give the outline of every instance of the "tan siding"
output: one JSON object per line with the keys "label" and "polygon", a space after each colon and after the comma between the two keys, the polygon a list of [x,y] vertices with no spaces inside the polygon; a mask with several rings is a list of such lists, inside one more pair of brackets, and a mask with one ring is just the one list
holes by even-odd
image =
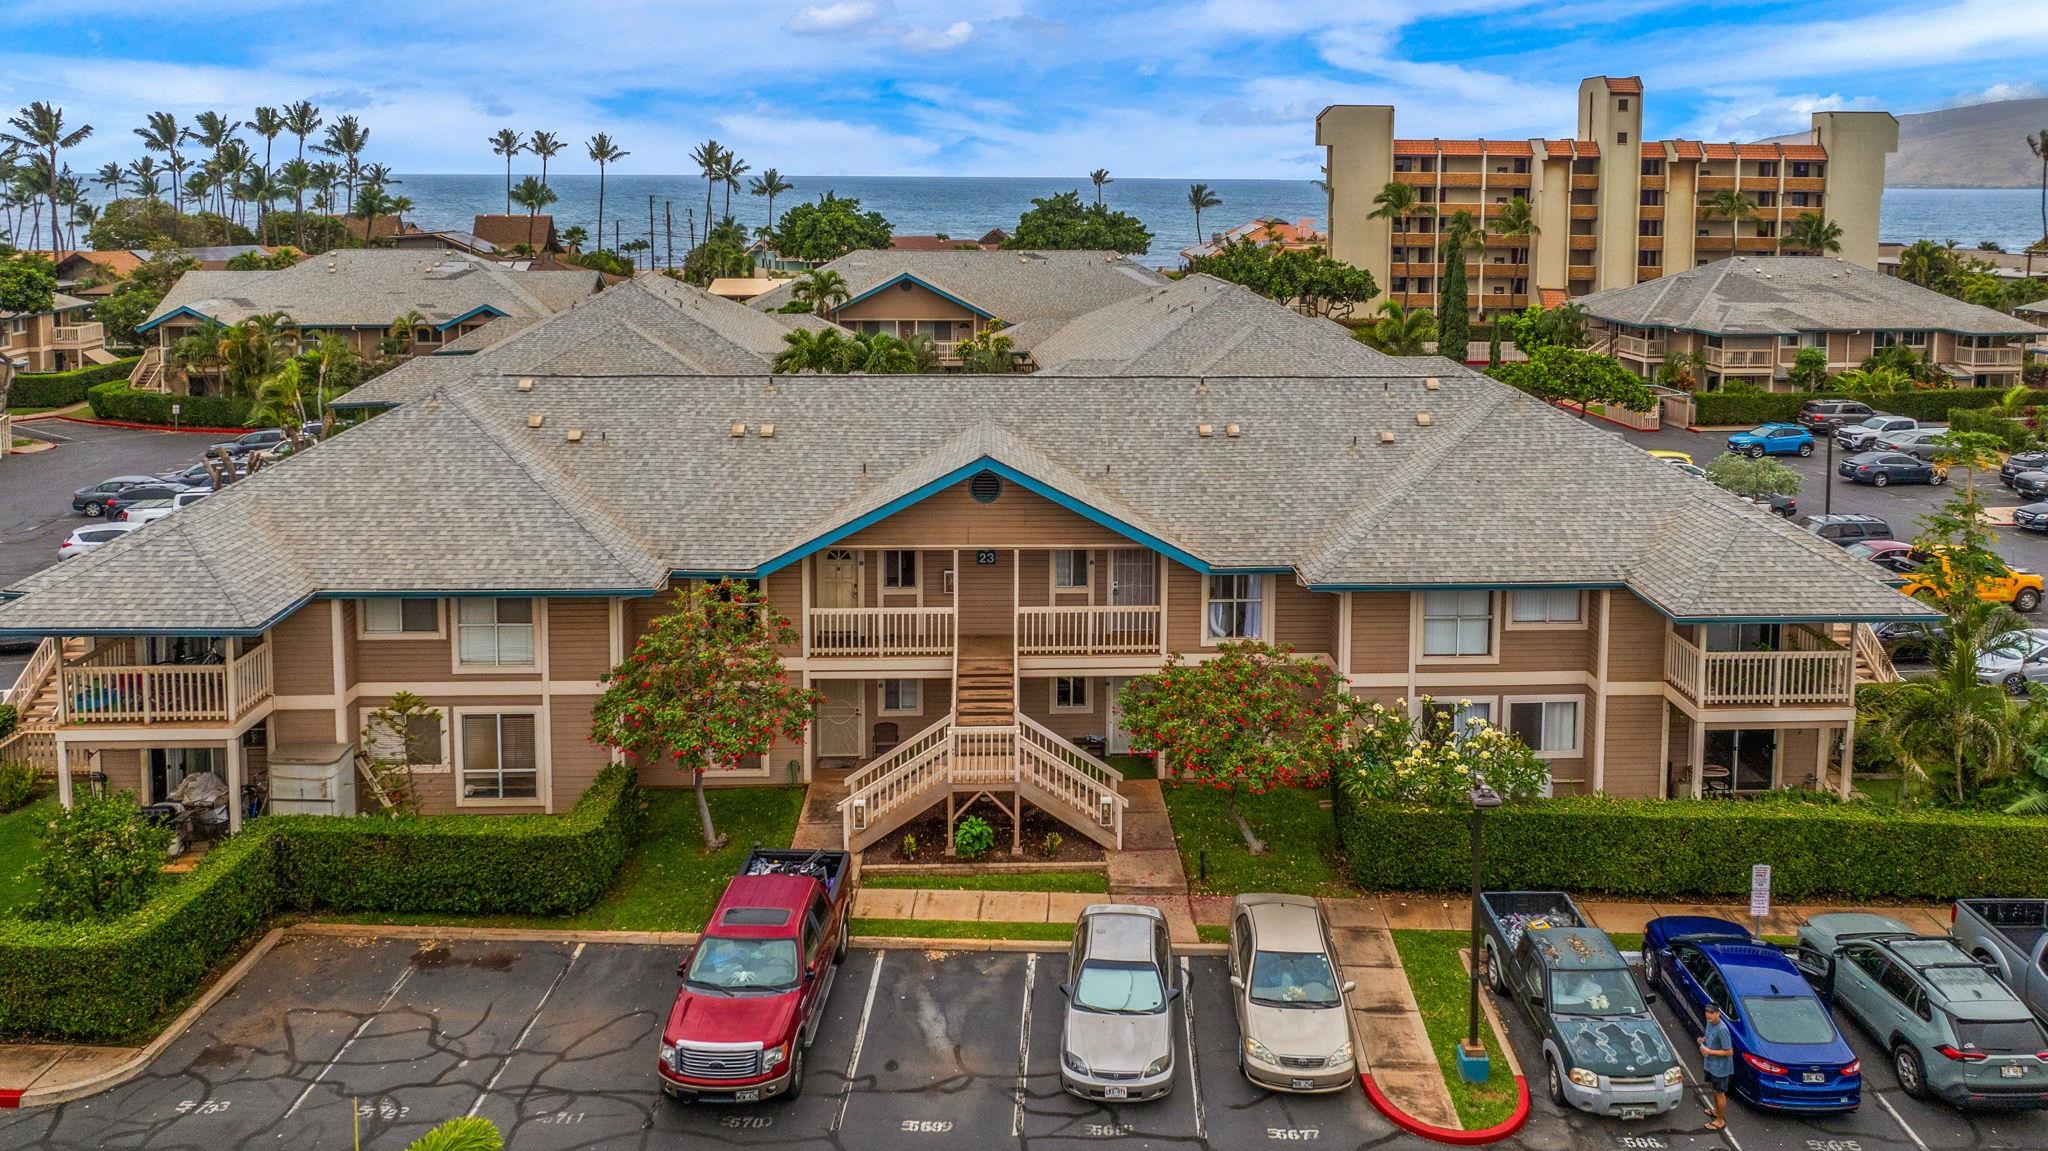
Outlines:
{"label": "tan siding", "polygon": [[1193,569],[1169,560],[1167,564],[1167,579],[1166,602],[1168,646],[1172,653],[1193,653],[1201,649],[1204,584],[1202,575]]}
{"label": "tan siding", "polygon": [[1610,696],[1607,701],[1604,788],[1607,794],[1625,797],[1656,797],[1661,795],[1664,766],[1660,761],[1663,743],[1661,725],[1667,705],[1660,696]]}
{"label": "tan siding", "polygon": [[[922,567],[920,577],[925,582],[924,595],[924,605],[930,607],[952,606],[954,596],[946,590],[945,573],[954,568],[954,553],[949,549],[931,549],[923,552],[921,556]],[[971,554],[966,561],[972,562]]]}
{"label": "tan siding", "polygon": [[[1046,550],[1024,550],[1019,557],[1019,606],[1040,607],[1051,606],[1050,583],[1050,554]],[[1068,598],[1061,601],[1068,604],[1079,603],[1078,599]]]}
{"label": "tan siding", "polygon": [[344,654],[343,667],[346,686],[351,686],[361,681],[359,659],[354,638],[356,631],[356,604],[354,600],[342,600],[341,633],[338,639],[342,646]]}
{"label": "tan siding", "polygon": [[1815,772],[1816,755],[1819,747],[1819,731],[1811,727],[1782,730],[1779,734],[1779,765],[1778,786],[1782,788],[1807,788],[1812,786],[1805,781]]}
{"label": "tan siding", "polygon": [[1392,674],[1405,672],[1409,668],[1411,611],[1410,598],[1407,593],[1391,592],[1352,592],[1351,624],[1352,628],[1351,670],[1355,674]]}
{"label": "tan siding", "polygon": [[1090,679],[1088,689],[1090,707],[1088,711],[1053,711],[1051,707],[1053,678],[1024,678],[1020,685],[1019,705],[1024,714],[1072,742],[1079,742],[1083,736],[1106,736],[1108,728],[1107,719],[1108,679],[1098,677]]}
{"label": "tan siding", "polygon": [[976,314],[969,309],[912,284],[907,291],[899,287],[887,288],[857,303],[840,308],[834,314],[834,318],[842,322],[858,320],[923,319],[940,319],[973,320]]}
{"label": "tan siding", "polygon": [[801,655],[801,636],[803,601],[803,565],[798,563],[783,568],[771,574],[763,581],[762,590],[771,609],[786,618],[798,633],[799,638],[790,643],[777,646],[777,653],[785,658]]}
{"label": "tan siding", "polygon": [[1313,592],[1301,586],[1290,576],[1283,576],[1274,579],[1274,641],[1280,644],[1291,644],[1298,652],[1334,654],[1336,643],[1338,594]]}
{"label": "tan siding", "polygon": [[1592,646],[1589,642],[1589,631],[1584,628],[1560,629],[1519,629],[1504,626],[1501,636],[1501,656],[1499,670],[1514,672],[1579,672],[1590,668]]}
{"label": "tan siding", "polygon": [[[1018,486],[1005,481],[1000,497],[989,505],[974,502],[963,481],[847,538],[842,547],[873,548],[912,545],[959,547],[1021,547],[1068,546],[1109,547],[1129,544],[1127,539]],[[973,557],[962,555],[963,567]]]}
{"label": "tan siding", "polygon": [[[333,743],[335,734],[335,712],[330,709],[295,709],[274,711],[270,719],[273,736],[278,745],[313,743]],[[356,734],[351,731],[350,742]]]}
{"label": "tan siding", "polygon": [[1664,676],[1666,619],[1652,607],[1629,592],[1617,590],[1609,597],[1614,617],[1609,623],[1608,679],[1613,682],[1661,682]]}
{"label": "tan siding", "polygon": [[98,749],[90,755],[74,752],[72,760],[75,765],[82,757],[92,766],[88,769],[103,772],[107,778],[107,790],[109,795],[125,790],[133,793],[141,803],[149,801],[143,770],[146,759],[144,750],[130,747],[111,747]]}
{"label": "tan siding", "polygon": [[988,565],[973,562],[973,556],[964,555],[957,585],[960,590],[958,633],[961,637],[978,636],[1010,637],[1014,623],[1013,600],[1013,553],[1004,549],[994,549],[996,563]]}
{"label": "tan siding", "polygon": [[629,654],[638,637],[650,628],[654,620],[667,612],[676,598],[672,592],[666,592],[653,596],[627,599],[626,647]]}
{"label": "tan siding", "polygon": [[610,760],[610,750],[591,742],[590,737],[592,697],[556,697],[550,704],[550,767],[555,811],[567,811]]}
{"label": "tan siding", "polygon": [[551,599],[548,605],[548,656],[549,678],[553,680],[588,682],[602,678],[610,666],[609,600],[599,598]]}
{"label": "tan siding", "polygon": [[313,601],[282,621],[268,633],[267,641],[271,644],[274,689],[277,695],[328,695],[334,692],[332,611],[327,602]]}
{"label": "tan siding", "polygon": [[443,637],[399,640],[380,640],[358,639],[354,645],[357,657],[356,683],[412,682],[423,679],[444,680],[452,678],[452,638]]}

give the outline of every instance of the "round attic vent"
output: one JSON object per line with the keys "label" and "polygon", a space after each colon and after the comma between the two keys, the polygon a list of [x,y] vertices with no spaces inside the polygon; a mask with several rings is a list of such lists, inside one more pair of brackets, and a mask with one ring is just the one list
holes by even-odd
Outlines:
{"label": "round attic vent", "polygon": [[977,503],[992,504],[1002,493],[1002,479],[993,472],[984,471],[971,478],[969,485],[970,494]]}

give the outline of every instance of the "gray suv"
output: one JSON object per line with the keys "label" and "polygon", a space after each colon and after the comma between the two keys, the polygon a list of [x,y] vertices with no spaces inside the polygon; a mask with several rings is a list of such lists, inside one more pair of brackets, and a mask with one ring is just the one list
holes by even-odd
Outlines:
{"label": "gray suv", "polygon": [[1090,1100],[1133,1101],[1161,1098],[1172,1090],[1175,1059],[1172,1004],[1182,992],[1164,915],[1156,908],[1139,905],[1098,904],[1087,907],[1080,916],[1071,948],[1068,975],[1059,990],[1068,1000],[1061,1024],[1061,1086],[1069,1092]]}
{"label": "gray suv", "polygon": [[1891,527],[1887,521],[1878,516],[1858,513],[1846,513],[1808,516],[1801,525],[1817,536],[1843,547],[1870,540],[1889,540],[1894,538]]}
{"label": "gray suv", "polygon": [[1990,969],[1945,936],[1920,936],[1895,920],[1874,914],[1846,913],[1817,915],[1799,929],[1797,963],[1888,1055],[1901,1088],[1917,1099],[1939,1098],[1960,1107],[2048,1108],[2048,1035],[2026,1006]]}

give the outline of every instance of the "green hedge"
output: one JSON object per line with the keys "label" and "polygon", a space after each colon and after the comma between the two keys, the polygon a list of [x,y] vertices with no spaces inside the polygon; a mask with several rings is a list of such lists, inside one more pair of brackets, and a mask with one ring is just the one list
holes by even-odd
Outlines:
{"label": "green hedge", "polygon": [[[1859,803],[1825,806],[1714,801],[1564,797],[1510,804],[1487,815],[1485,830],[1485,884],[1496,887],[1538,888],[1639,897],[1738,897],[1748,893],[1751,864],[1772,864],[1774,893],[1779,899],[1930,900],[1996,896],[2048,898],[2048,818],[1927,811],[1906,812]],[[1469,813],[1362,805],[1339,796],[1334,808],[1354,879],[1366,889],[1460,891],[1470,887]]]}
{"label": "green hedge", "polygon": [[2024,451],[2034,446],[2039,437],[2020,421],[1989,412],[1957,409],[1950,414],[1950,425],[1953,430],[1989,434],[1999,439],[2006,451],[2014,452]]}
{"label": "green hedge", "polygon": [[[251,402],[242,398],[219,396],[200,397],[134,390],[124,380],[92,386],[86,394],[96,417],[103,419],[168,426],[177,425],[194,427],[235,428],[244,426],[249,418]],[[171,409],[174,403],[181,408],[175,417]]]}
{"label": "green hedge", "polygon": [[108,364],[91,366],[57,373],[17,374],[9,386],[6,397],[6,406],[12,408],[32,407],[43,408],[66,406],[87,400],[87,391],[90,386],[111,381],[126,381],[140,357],[128,357]]}
{"label": "green hedge", "polygon": [[609,888],[632,848],[639,824],[639,796],[631,770],[617,764],[604,769],[569,814],[554,816],[457,815],[405,820],[286,816],[260,817],[208,855],[190,875],[167,884],[135,913],[107,923],[66,924],[0,919],[0,1035],[101,1041],[130,1039],[154,1025],[274,911],[285,908],[405,912],[562,913],[590,906]]}
{"label": "green hedge", "polygon": [[[2001,391],[1989,388],[1958,388],[1907,392],[1876,398],[1846,396],[1834,393],[1739,393],[1711,392],[1695,394],[1695,423],[1699,426],[1753,425],[1768,422],[1790,422],[1807,400],[1823,398],[1863,399],[1876,409],[1929,422],[1948,422],[1954,410],[1987,408],[2000,402]],[[2048,402],[2048,392],[2036,391],[2032,403]]]}
{"label": "green hedge", "polygon": [[450,815],[404,820],[288,816],[269,819],[284,836],[284,888],[294,905],[352,912],[559,914],[588,907],[606,891],[629,854],[638,828],[639,802],[631,771],[615,764],[601,773],[569,813],[555,816]]}

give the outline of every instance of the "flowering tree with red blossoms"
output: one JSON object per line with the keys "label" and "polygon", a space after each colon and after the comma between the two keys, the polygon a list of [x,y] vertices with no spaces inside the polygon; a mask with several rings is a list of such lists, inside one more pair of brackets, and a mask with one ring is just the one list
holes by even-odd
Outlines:
{"label": "flowering tree with red blossoms", "polygon": [[691,584],[677,591],[672,609],[658,618],[636,643],[631,657],[607,673],[604,690],[593,707],[592,740],[621,752],[628,762],[654,761],[673,755],[679,770],[690,770],[707,851],[724,845],[724,837],[716,833],[704,792],[706,770],[735,767],[742,758],[768,753],[777,734],[799,743],[821,696],[791,681],[774,648],[797,640],[790,620],[773,611],[756,589],[731,581],[714,584]]}
{"label": "flowering tree with red blossoms", "polygon": [[1131,679],[1118,694],[1122,720],[1135,751],[1157,753],[1163,774],[1170,771],[1184,782],[1228,792],[1228,809],[1252,855],[1267,850],[1237,810],[1239,793],[1263,794],[1277,787],[1325,787],[1333,768],[1345,754],[1343,737],[1359,706],[1325,665],[1294,655],[1292,648],[1245,640],[1221,645],[1212,657],[1194,663],[1175,653],[1160,672]]}

